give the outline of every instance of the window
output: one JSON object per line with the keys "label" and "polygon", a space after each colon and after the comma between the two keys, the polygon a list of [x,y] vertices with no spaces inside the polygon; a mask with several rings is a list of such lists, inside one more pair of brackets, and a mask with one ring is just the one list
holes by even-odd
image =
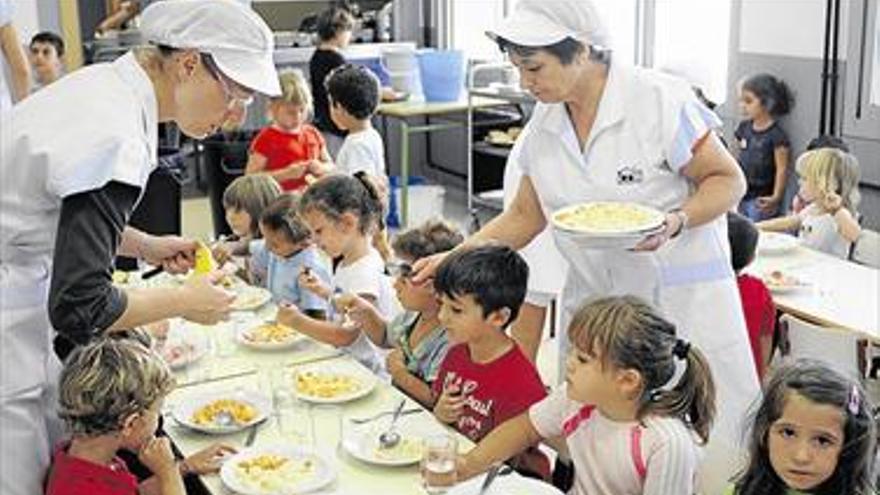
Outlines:
{"label": "window", "polygon": [[469,59],[488,61],[502,59],[502,54],[498,49],[496,44],[486,36],[485,32],[490,31],[505,18],[505,4],[507,0],[451,0],[450,6],[451,14],[451,48],[463,50]]}

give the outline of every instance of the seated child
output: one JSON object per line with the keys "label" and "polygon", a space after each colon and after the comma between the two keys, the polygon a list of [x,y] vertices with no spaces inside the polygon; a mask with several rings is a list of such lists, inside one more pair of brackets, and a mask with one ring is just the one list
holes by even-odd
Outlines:
{"label": "seated child", "polygon": [[[515,320],[525,297],[529,267],[517,252],[501,245],[486,245],[451,253],[439,266],[434,281],[435,288],[441,299],[440,322],[446,328],[450,347],[432,386],[435,399],[434,414],[441,422],[452,425],[460,432],[475,441],[479,441],[504,422],[526,412],[530,406],[546,396],[545,388],[536,369],[519,347],[505,332],[506,327]],[[549,475],[549,460],[534,448],[517,457],[513,463],[519,470],[545,478]],[[526,445],[501,460],[518,454],[536,441]]]}
{"label": "seated child", "polygon": [[707,442],[715,410],[714,385],[708,364],[700,351],[676,336],[676,327],[661,317],[654,308],[632,295],[598,299],[586,303],[575,313],[568,330],[573,347],[567,359],[565,386],[493,430],[471,451],[459,460],[459,479],[470,477],[542,440],[548,440],[567,450],[573,462],[575,479],[571,494],[658,495],[693,494],[700,455],[698,445]]}
{"label": "seated child", "polygon": [[282,96],[271,99],[268,108],[273,123],[259,132],[252,142],[250,155],[246,167],[246,174],[262,172],[268,173],[278,181],[284,191],[302,191],[308,186],[307,175],[318,177],[327,173],[332,167],[331,160],[320,131],[306,122],[312,110],[312,101],[308,86],[300,73],[294,70],[285,70],[280,73],[279,78],[282,90]]}
{"label": "seated child", "polygon": [[[232,447],[215,444],[179,462],[175,460],[168,437],[155,437],[164,398],[174,388],[174,379],[165,362],[153,351],[138,341],[130,338],[104,338],[74,350],[66,362],[60,377],[59,392],[60,416],[66,423],[72,440],[59,446],[54,455],[47,479],[46,495],[136,494],[181,495],[185,493],[182,476],[189,473],[204,474],[218,472],[223,455],[234,452]],[[140,484],[116,454],[120,449],[137,453],[139,460],[155,474]]]}
{"label": "seated child", "polygon": [[[321,179],[309,187],[300,202],[299,213],[312,232],[314,241],[334,262],[332,286],[325,284],[313,273],[301,272],[299,278],[300,285],[327,301],[338,294],[356,294],[374,305],[383,318],[391,319],[398,313],[398,306],[394,297],[390,279],[385,273],[385,264],[376,250],[372,248],[370,241],[382,210],[380,199],[371,181],[342,174],[332,174]],[[292,306],[281,305],[277,316],[279,323],[286,324],[315,339],[344,349],[362,364],[378,374],[384,372],[384,359],[366,332],[340,318],[330,321],[322,321],[311,318]]]}
{"label": "seated child", "polygon": [[383,319],[372,304],[360,297],[346,295],[340,297],[341,303],[352,320],[366,332],[373,342],[382,347],[394,349],[386,357],[386,366],[394,384],[410,396],[427,407],[433,407],[434,398],[431,388],[448,348],[446,332],[440,323],[438,316],[440,305],[431,282],[414,283],[410,278],[412,264],[417,260],[437,253],[451,250],[463,241],[463,237],[457,229],[442,221],[429,221],[421,226],[404,232],[396,236],[392,245],[397,261],[387,265],[388,269],[395,278],[394,285],[398,299],[405,311],[390,321]]}
{"label": "seated child", "polygon": [[296,305],[299,309],[315,318],[325,319],[329,305],[327,299],[321,297],[308,290],[300,284],[299,275],[305,269],[325,284],[329,284],[331,279],[327,260],[311,242],[309,229],[297,215],[298,199],[292,192],[281,195],[264,210],[260,218],[259,227],[264,239],[253,241],[250,246],[251,258],[250,268],[257,278],[266,281],[265,286],[271,291],[275,303],[284,303]]}
{"label": "seated child", "polygon": [[763,379],[765,368],[769,363],[772,349],[772,342],[776,319],[776,310],[770,292],[762,280],[741,271],[754,260],[759,235],[757,229],[751,221],[738,213],[728,212],[728,237],[731,249],[731,261],[736,276],[754,360],[759,378]]}
{"label": "seated child", "polygon": [[276,180],[267,174],[252,174],[239,177],[232,181],[223,194],[222,201],[225,212],[225,218],[233,234],[232,238],[219,242],[213,249],[214,258],[222,265],[233,255],[247,255],[250,241],[263,238],[259,228],[259,220],[266,207],[282,193],[280,186]]}
{"label": "seated child", "polygon": [[828,494],[873,495],[877,493],[873,471],[876,439],[876,426],[872,406],[859,381],[848,378],[821,362],[803,359],[783,366],[774,372],[764,391],[763,400],[753,417],[749,431],[749,462],[724,495],[761,495]]}
{"label": "seated child", "polygon": [[33,68],[36,89],[42,88],[57,80],[63,75],[64,71],[63,63],[61,57],[63,57],[65,48],[63,39],[58,35],[49,31],[44,31],[36,34],[32,37],[29,45],[30,53],[30,61]]}
{"label": "seated child", "polygon": [[[850,152],[849,146],[841,139],[835,136],[826,134],[822,134],[811,140],[807,145],[806,151],[823,148],[833,148],[848,153]],[[802,209],[806,207],[809,203],[800,196],[799,191],[796,191],[792,198],[789,212],[793,214],[799,213]]]}
{"label": "seated child", "polygon": [[797,230],[803,245],[844,259],[848,258],[852,245],[862,233],[857,220],[857,207],[860,197],[858,189],[859,179],[859,169],[857,159],[851,154],[832,148],[821,148],[803,153],[797,160],[796,168],[800,179],[799,197],[810,204],[797,214],[757,223],[758,228],[762,230],[783,232]]}

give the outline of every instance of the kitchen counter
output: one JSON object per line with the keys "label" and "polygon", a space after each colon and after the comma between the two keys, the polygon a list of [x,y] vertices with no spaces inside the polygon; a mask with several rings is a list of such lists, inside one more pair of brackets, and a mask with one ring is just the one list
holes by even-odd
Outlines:
{"label": "kitchen counter", "polygon": [[[388,43],[354,43],[348,46],[342,53],[347,60],[353,60],[373,58],[379,58],[383,50],[395,48],[407,48],[416,49],[415,42],[390,42]],[[279,66],[306,64],[308,63],[316,47],[280,47],[275,49],[274,58],[275,64]]]}

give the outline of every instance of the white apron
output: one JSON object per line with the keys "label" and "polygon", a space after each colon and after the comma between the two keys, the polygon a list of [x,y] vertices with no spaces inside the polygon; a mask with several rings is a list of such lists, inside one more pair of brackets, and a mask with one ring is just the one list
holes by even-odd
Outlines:
{"label": "white apron", "polygon": [[[730,263],[725,220],[724,216],[706,225],[687,230],[654,253],[639,253],[619,250],[586,250],[556,235],[556,245],[570,267],[563,292],[562,328],[566,329],[576,308],[590,297],[627,294],[637,295],[659,307],[666,318],[676,324],[680,336],[690,341],[706,355],[715,378],[717,416],[700,474],[702,493],[720,493],[736,469],[743,422],[751,405],[759,396],[758,380],[753,366],[739,295]],[[681,206],[691,194],[692,186],[679,170],[690,160],[690,146],[718,121],[695,102],[688,86],[667,77],[612,64],[591,135],[582,152],[564,105],[539,105],[524,133],[529,142],[523,148],[524,171],[533,184],[547,218],[559,208],[583,201],[610,200],[638,202],[665,211]],[[567,331],[563,335],[560,359],[564,359],[568,348]]]}

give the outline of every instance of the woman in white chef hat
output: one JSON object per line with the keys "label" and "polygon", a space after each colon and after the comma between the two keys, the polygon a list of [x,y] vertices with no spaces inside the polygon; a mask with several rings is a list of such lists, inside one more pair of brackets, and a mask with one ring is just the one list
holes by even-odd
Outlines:
{"label": "woman in white chef hat", "polygon": [[173,236],[156,237],[125,226],[157,161],[157,131],[159,122],[173,122],[186,134],[199,139],[213,133],[231,116],[239,114],[255,93],[281,94],[274,65],[272,33],[259,16],[241,4],[227,0],[168,0],[154,3],[143,12],[142,29],[151,46],[134,50],[111,63],[84,67],[4,113],[0,125],[0,364],[0,460],[0,494],[9,495],[39,494],[49,458],[55,403],[51,392],[57,377],[57,359],[53,356],[51,338],[53,326],[67,347],[119,330],[171,317],[181,317],[208,325],[227,317],[233,296],[215,285],[216,275],[175,288],[122,289],[111,284],[112,262],[117,254],[138,257],[177,273],[191,267],[196,243]]}
{"label": "woman in white chef hat", "polygon": [[[738,166],[711,130],[721,125],[717,117],[698,101],[687,82],[651,70],[627,66],[606,50],[607,36],[590,0],[521,0],[514,12],[490,35],[520,71],[521,83],[539,102],[521,137],[520,161],[523,173],[513,204],[464,244],[494,239],[520,249],[545,228],[554,210],[583,201],[609,200],[641,203],[666,212],[664,230],[641,241],[636,251],[585,249],[556,235],[557,248],[570,264],[563,293],[563,328],[567,327],[574,309],[588,297],[619,294],[635,294],[660,307],[666,316],[677,325],[679,334],[707,354],[718,386],[717,416],[701,471],[701,489],[706,493],[719,493],[737,463],[739,427],[750,404],[759,394],[757,377],[749,364],[749,347],[726,238],[725,212],[737,204],[746,187]],[[430,276],[443,255],[417,263],[417,279]],[[564,359],[567,345],[559,355]]]}

